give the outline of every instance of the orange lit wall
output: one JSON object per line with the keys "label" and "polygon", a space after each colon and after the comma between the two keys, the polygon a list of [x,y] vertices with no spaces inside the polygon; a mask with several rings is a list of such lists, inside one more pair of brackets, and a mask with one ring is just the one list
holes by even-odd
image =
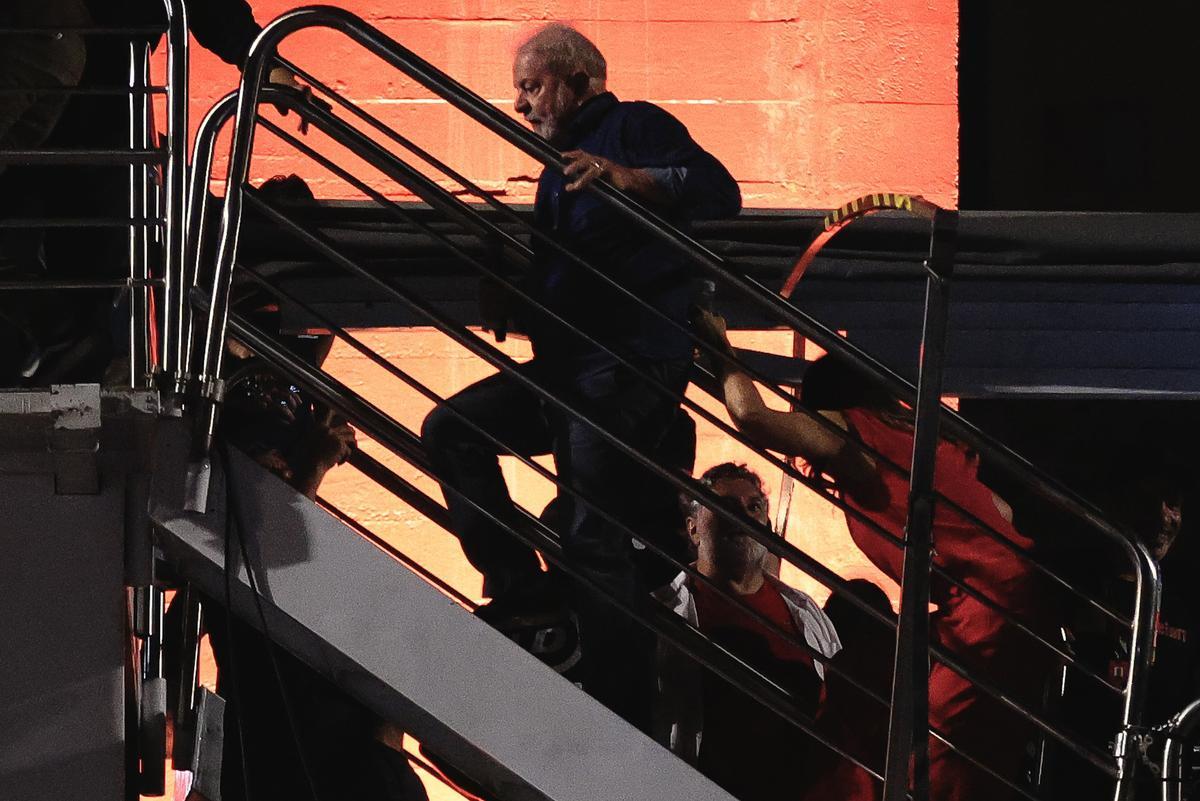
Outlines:
{"label": "orange lit wall", "polygon": [[[610,86],[620,97],[658,102],[685,122],[696,139],[725,163],[740,182],[747,207],[826,208],[879,188],[916,193],[953,206],[957,197],[957,142],[956,67],[957,1],[948,0],[429,0],[418,4],[379,0],[343,0],[343,4],[511,114],[510,55],[520,37],[545,20],[572,20],[599,45],[609,61]],[[455,114],[444,104],[332,33],[307,33],[286,46],[284,52],[485,187],[511,200],[529,201],[537,166]],[[478,597],[479,578],[461,558],[455,540],[412,513],[346,467],[332,473],[321,493],[472,597]],[[365,331],[363,339],[445,396],[488,374],[487,368],[434,331]],[[843,575],[877,577],[850,541],[841,515],[797,488],[788,537]],[[327,365],[339,378],[415,430],[431,406],[344,347],[338,347]],[[296,172],[308,179],[319,197],[354,198],[354,191],[265,135],[259,137],[254,176]],[[236,72],[197,48],[194,52],[193,126],[216,98],[235,87]],[[733,458],[760,468],[778,505],[779,474],[701,423],[698,468]],[[504,465],[517,500],[536,511],[551,497],[551,485],[513,462]],[[742,333],[738,343],[791,354],[791,337],[780,332]],[[367,441],[362,445],[437,498],[437,487]],[[295,4],[294,0],[260,0],[253,5],[262,23]],[[823,601],[824,589],[788,570],[784,576]],[[357,172],[390,195],[404,194],[367,169]],[[526,356],[523,343],[509,342],[503,349],[516,357]],[[313,145],[332,153],[314,134]]]}
{"label": "orange lit wall", "polygon": [[[609,63],[610,86],[620,97],[657,101],[684,121],[699,142],[719,156],[741,183],[748,207],[830,207],[864,192],[881,189],[921,193],[938,202],[954,203],[957,181],[956,41],[958,4],[952,0],[444,0],[409,3],[386,0],[343,0],[342,4],[506,111],[511,107],[510,53],[521,37],[544,20],[572,20],[601,47]],[[284,53],[330,82],[488,188],[527,199],[536,167],[430,98],[429,94],[333,33],[304,33],[283,48]],[[236,72],[196,47],[193,116],[197,120],[213,101],[234,86]],[[261,173],[296,172],[319,181],[326,176],[296,160],[264,136]],[[262,23],[297,4],[292,0],[255,0],[255,13]],[[327,184],[318,195],[345,195],[347,188]]]}

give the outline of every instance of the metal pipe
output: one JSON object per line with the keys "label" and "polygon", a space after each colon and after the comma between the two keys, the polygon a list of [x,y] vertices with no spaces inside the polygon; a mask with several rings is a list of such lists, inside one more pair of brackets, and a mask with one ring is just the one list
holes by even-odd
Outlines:
{"label": "metal pipe", "polygon": [[117,280],[75,281],[71,280],[55,281],[0,281],[0,290],[7,291],[58,291],[81,290],[105,290],[129,288],[137,289],[161,286],[161,281],[154,279],[142,281],[136,281],[132,279]]}
{"label": "metal pipe", "polygon": [[[147,188],[147,171],[144,165],[129,164],[129,212],[128,229],[129,283],[134,289],[129,295],[130,313],[128,336],[129,379],[131,388],[142,390],[152,387],[153,362],[150,342],[153,332],[150,316],[150,290],[144,287],[149,277],[145,258],[148,248],[146,218],[144,205]],[[149,125],[147,96],[139,90],[149,82],[149,45],[144,42],[131,42],[129,46],[129,120],[128,143],[131,150],[145,147],[146,133]]]}
{"label": "metal pipe", "polygon": [[[0,87],[0,95],[18,95],[28,93],[33,93],[42,96],[122,96],[134,93],[130,87],[116,86],[79,86],[71,87],[58,85],[52,86],[29,86],[24,84],[19,87]],[[145,85],[138,88],[135,94],[142,95],[162,95],[167,93],[166,87]]]}
{"label": "metal pipe", "polygon": [[[231,330],[249,346],[268,361],[279,360],[282,368],[299,383],[318,395],[323,402],[351,418],[355,414],[352,407],[362,404],[370,404],[333,380],[301,361],[235,315],[230,321]],[[415,439],[415,434],[385,415],[380,418],[365,419],[362,428],[371,437],[439,482],[453,484],[419,461],[413,462],[412,449],[407,443]],[[467,498],[481,513],[526,544],[545,553],[550,561],[563,568],[571,577],[577,577],[574,569],[562,563],[556,540],[540,520],[523,510],[529,524],[544,533],[541,540],[531,540],[529,532],[517,530],[471,499]],[[1010,779],[999,774],[976,757],[964,751],[948,740],[942,732],[934,730],[934,735],[969,763],[1013,791],[1033,801],[1038,801],[1038,797]],[[735,686],[745,691],[755,700],[771,708],[770,703],[737,679],[715,667],[707,658],[685,648],[687,654]],[[882,779],[881,775],[818,737],[801,722],[782,714],[784,718],[877,778]],[[636,614],[625,602],[614,599],[614,604],[626,614],[633,616],[640,624],[660,633],[664,633]],[[531,460],[522,460],[554,483],[557,479]],[[559,486],[585,502],[590,501],[560,482]],[[580,578],[580,582],[597,589],[589,580]],[[399,441],[389,435],[389,431],[399,432]],[[754,668],[746,667],[754,677],[758,675]],[[417,382],[417,386],[429,393],[427,388]],[[741,660],[729,655],[742,665]]]}
{"label": "metal pipe", "polygon": [[930,650],[929,585],[933,549],[934,479],[939,436],[940,407],[949,307],[949,292],[956,244],[957,212],[937,209],[932,226],[920,364],[901,585],[901,601],[896,643],[884,795],[885,801],[903,801],[912,769],[913,801],[925,801],[929,796],[929,654]]}
{"label": "metal pipe", "polygon": [[187,199],[189,35],[185,3],[181,0],[163,0],[168,19],[167,32],[167,120],[164,219],[164,275],[166,282],[164,291],[162,369],[170,384],[170,389],[178,396],[185,391],[183,371],[183,330],[188,317],[186,291],[183,278],[186,249],[184,221]]}
{"label": "metal pipe", "polygon": [[[561,156],[478,97],[348,13],[328,8],[309,8],[286,14],[266,29],[252,49],[239,97],[238,126],[230,172],[230,192],[226,199],[213,300],[207,331],[205,369],[209,382],[218,380],[228,300],[228,279],[235,258],[244,183],[247,177],[253,138],[253,120],[268,55],[283,36],[302,28],[323,25],[341,30],[435,92],[490,129],[549,165],[562,166]],[[700,259],[702,266],[760,306],[769,309],[813,340],[844,355],[859,369],[897,387],[899,397],[911,399],[913,388],[862,351],[840,340],[835,334],[766,292],[760,284],[726,272],[721,260],[691,239],[667,227],[662,220],[611,187],[602,184],[593,187],[599,196],[627,213],[662,240]],[[1046,497],[1085,520],[1123,546],[1132,558],[1138,577],[1138,607],[1157,606],[1157,574],[1152,565],[1147,569],[1133,537],[1106,522],[1096,509],[1067,491],[1007,449],[999,446],[957,415],[944,413],[947,428],[1006,467],[1025,465],[1030,469],[1019,478],[1034,485]],[[206,456],[213,430],[219,393],[206,390],[207,408],[199,441],[201,456]],[[1138,694],[1127,690],[1127,718],[1141,716]],[[1136,658],[1131,669],[1131,683],[1139,672]],[[1146,613],[1135,614],[1135,630]]]}
{"label": "metal pipe", "polygon": [[31,26],[27,27],[0,27],[0,36],[54,35],[64,33],[69,33],[85,35],[126,36],[130,37],[161,36],[166,30],[161,26]]}
{"label": "metal pipe", "polygon": [[[890,626],[896,624],[849,591],[840,576],[794,545],[763,533],[740,517],[726,510],[709,490],[663,469],[639,451],[631,447],[535,381],[517,371],[515,362],[501,352],[487,345],[428,304],[405,289],[382,280],[339,252],[319,235],[311,233],[252,194],[247,194],[246,199],[265,216],[288,229],[331,261],[368,280],[388,295],[399,299],[461,345],[479,356],[491,366],[508,374],[552,406],[559,408],[597,433],[609,443],[641,466],[672,485],[678,490],[710,506],[714,513],[762,543],[768,550],[800,567],[825,586],[844,595],[848,601],[870,616]],[[943,648],[935,646],[932,651],[938,659],[1023,718],[1050,734],[1098,769],[1115,776],[1115,768],[1057,727],[1031,712],[993,684],[975,676],[957,659]]]}
{"label": "metal pipe", "polygon": [[221,218],[221,230],[212,279],[212,290],[208,305],[200,369],[197,380],[200,395],[195,434],[185,482],[184,509],[202,512],[206,507],[211,469],[210,458],[223,391],[221,379],[233,268],[242,224],[243,186],[248,178],[259,98],[266,74],[268,53],[279,39],[270,33],[278,21],[268,26],[253,44],[244,68],[236,103],[236,126],[226,185],[226,195]]}
{"label": "metal pipe", "polygon": [[141,225],[156,226],[161,225],[162,221],[156,218],[127,217],[85,217],[69,218],[11,217],[0,220],[0,229],[51,229],[74,228],[125,228],[131,225]]}
{"label": "metal pipe", "polygon": [[87,148],[71,149],[43,148],[41,149],[12,149],[0,150],[0,164],[14,164],[26,166],[124,166],[130,164],[163,164],[167,157],[163,151],[148,149],[117,149]]}
{"label": "metal pipe", "polygon": [[[228,122],[236,108],[237,93],[230,93],[217,102],[208,112],[198,128],[194,145],[190,179],[185,236],[186,251],[184,285],[190,292],[201,285],[202,266],[201,262],[208,217],[209,186],[217,139],[224,125]],[[196,322],[189,311],[186,326],[182,370],[186,383],[192,384],[196,375],[195,358]],[[180,302],[190,305],[188,297],[181,297]],[[189,394],[196,388],[190,385],[184,394]]]}
{"label": "metal pipe", "polygon": [[1200,700],[1195,700],[1170,720],[1166,727],[1166,736],[1164,741],[1162,763],[1162,801],[1183,801],[1183,753],[1184,741],[1192,735],[1200,724]]}
{"label": "metal pipe", "polygon": [[1136,773],[1140,758],[1136,735],[1143,725],[1145,704],[1150,682],[1150,671],[1153,660],[1155,632],[1161,601],[1161,575],[1159,565],[1144,544],[1134,542],[1134,552],[1138,561],[1135,567],[1136,580],[1134,622],[1131,633],[1130,668],[1125,690],[1125,703],[1122,713],[1122,728],[1114,741],[1114,754],[1117,766],[1117,783],[1114,796],[1117,801],[1128,801],[1134,797]]}
{"label": "metal pipe", "polygon": [[[500,201],[374,116],[344,98],[331,87],[288,60],[276,55],[276,61],[318,90],[339,106],[383,134],[459,184],[511,222],[518,224],[540,242],[589,272],[660,320],[683,332],[704,353],[717,356],[709,343],[696,335],[688,326],[682,326],[598,269],[566,248],[558,241],[514,213]],[[987,524],[949,499],[939,495],[939,502],[949,505],[979,527],[988,537],[1019,556],[1045,576],[1115,622],[1129,627],[1131,621],[1085,593],[1057,574],[1030,552],[991,529]],[[744,370],[777,397],[795,407],[795,398],[786,393],[767,377],[743,365]],[[842,430],[821,415],[813,415],[812,419],[832,434],[844,436]],[[884,455],[860,443],[861,447],[873,458],[883,463],[892,464]],[[298,114],[305,115],[310,109],[293,105]],[[533,253],[522,246],[524,252]]]}
{"label": "metal pipe", "polygon": [[[544,307],[520,288],[464,251],[446,236],[408,214],[396,203],[269,120],[260,119],[262,126],[348,183],[449,249],[458,256],[554,321],[566,326],[566,321]],[[394,157],[377,151],[373,157],[356,146],[369,147],[374,144],[355,129],[342,123],[322,109],[312,109],[307,119],[321,131],[411,190],[430,200],[440,193],[449,197],[448,191],[408,168],[399,176],[392,171]],[[683,405],[741,444],[749,448],[790,477],[816,492],[846,514],[862,521],[876,534],[901,547],[901,541],[868,516],[842,499],[824,493],[820,482],[803,474],[798,468],[758,447],[744,435],[696,402],[684,396]],[[1111,691],[1121,691],[1097,672],[1081,664],[1076,664],[1073,656],[1047,641],[990,598],[939,567],[934,566],[934,573],[996,611],[1009,623]],[[612,352],[584,333],[581,338],[608,353],[641,378],[663,393],[670,390],[618,354]],[[451,205],[450,210],[478,217],[478,212],[470,208]],[[651,309],[642,299],[633,296],[636,302]],[[597,269],[585,263],[586,269],[598,273]],[[294,299],[289,299],[296,305],[305,306]],[[416,189],[410,181],[420,181]],[[294,106],[299,114],[306,111]],[[316,318],[322,316],[309,310]]]}
{"label": "metal pipe", "polygon": [[[703,352],[718,356],[708,342],[700,338],[687,326],[683,326],[539,229],[512,212],[508,207],[377,118],[341,97],[336,91],[293,63],[277,55],[274,60],[327,96],[335,103],[463,186],[507,219],[527,230],[532,236],[587,271],[661,321],[684,333]],[[441,197],[440,209],[457,212],[468,227],[483,227],[519,253],[532,257],[532,250],[488,221],[481,219],[478,212],[422,174],[397,163],[398,157],[332,115],[328,110],[298,103],[294,94],[268,86],[263,88],[263,97],[275,95],[270,102],[288,107],[336,138],[331,125],[343,134],[339,141],[352,150],[356,149],[344,137],[350,136],[375,153],[373,165],[427,201]],[[1115,622],[1128,626],[1130,621],[1066,581],[1028,551],[1004,537],[966,510],[939,494],[938,500],[961,513],[991,538],[1022,558],[1039,572]],[[383,196],[267,119],[259,119],[262,125],[387,207],[399,211],[399,205]],[[776,386],[770,379],[743,363],[742,369],[782,400],[794,405],[795,399]],[[1018,622],[1018,627],[1063,658],[1073,662],[1071,657]],[[846,437],[845,432],[822,416],[813,414],[812,419],[838,437]],[[866,453],[883,464],[893,464],[886,456],[860,442],[855,442]],[[991,600],[947,575],[948,580],[987,603]],[[1081,670],[1111,689],[1116,689],[1096,672],[1080,666]],[[857,512],[839,499],[834,504],[851,515]],[[394,165],[403,168],[407,181],[390,170]],[[219,102],[210,115],[220,107],[225,114],[225,105],[232,95]],[[813,483],[793,474],[794,479],[813,487]],[[418,222],[404,215],[405,221],[427,229]],[[868,519],[869,523],[882,534],[882,529]]]}
{"label": "metal pipe", "polygon": [[[564,557],[554,534],[536,517],[526,515],[530,530],[515,528],[472,499],[465,498],[482,514],[529,546],[543,553],[547,559],[590,592],[596,593],[641,625],[670,642],[686,654],[821,743],[877,778],[879,774],[818,733],[811,719],[800,710],[790,693],[735,655],[708,640],[698,631],[665,607],[650,607],[650,615],[643,615],[627,600],[614,595],[607,587],[580,572]],[[278,365],[320,397],[323,402],[354,420],[374,439],[405,459],[405,448],[393,449],[392,442],[418,439],[415,434],[342,385],[306,364],[235,314],[228,318],[230,332],[265,359]],[[434,471],[422,468],[437,481],[445,480]],[[359,417],[360,410],[369,412]]]}

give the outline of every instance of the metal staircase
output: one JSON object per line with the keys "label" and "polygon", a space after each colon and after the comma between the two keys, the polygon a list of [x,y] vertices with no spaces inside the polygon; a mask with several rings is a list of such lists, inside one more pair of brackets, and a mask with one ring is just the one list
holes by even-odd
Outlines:
{"label": "metal staircase", "polygon": [[[560,154],[445,74],[344,10],[317,6],[288,13],[268,27],[251,52],[240,93],[218,103],[203,125],[197,143],[189,212],[188,264],[196,317],[179,313],[181,357],[171,378],[197,428],[187,455],[176,431],[159,470],[159,485],[177,480],[155,506],[165,548],[196,582],[217,582],[221,567],[219,533],[210,516],[220,505],[220,464],[214,460],[226,334],[232,335],[312,395],[346,416],[361,432],[422,471],[431,472],[416,434],[328,376],[292,357],[271,335],[230,309],[231,279],[247,280],[345,341],[400,382],[436,401],[442,401],[399,366],[369,351],[338,322],[286,289],[286,282],[240,262],[244,213],[251,210],[323,262],[344,272],[497,369],[514,374],[516,365],[413,285],[348,255],[331,234],[305,223],[300,213],[271,205],[248,183],[254,133],[261,126],[371,199],[380,210],[457,261],[519,293],[510,276],[531,256],[527,236],[560,251],[563,246],[395,130],[332,90],[330,83],[277,56],[277,45],[297,31],[316,27],[337,30],[508,143],[552,168],[563,163]],[[430,618],[422,621],[412,608],[395,610],[410,648],[441,620],[509,666],[525,665],[538,691],[565,698],[605,735],[578,745],[590,780],[572,784],[544,749],[513,753],[511,739],[494,737],[497,720],[537,729],[539,716],[505,706],[508,699],[478,699],[492,714],[468,716],[423,682],[448,672],[421,661],[392,671],[379,648],[400,642],[375,612],[354,623],[354,647],[337,647],[347,633],[327,629],[318,612],[337,600],[333,588],[307,599],[298,587],[318,580],[325,548],[402,575],[390,560],[332,519],[261,478],[263,506],[254,501],[264,556],[265,598],[290,646],[337,676],[350,659],[363,679],[348,686],[383,713],[408,718],[404,723],[449,746],[455,758],[500,797],[645,798],[717,792],[617,721],[456,608],[442,602],[414,576],[397,575],[372,592],[384,604],[389,592],[426,594]],[[1070,670],[1107,689],[1122,709],[1111,723],[1112,753],[1098,748],[1029,701],[1008,696],[1003,678],[969,670],[923,632],[927,579],[906,580],[899,629],[899,669],[893,694],[892,758],[887,765],[861,765],[886,784],[889,799],[908,796],[908,751],[930,736],[916,700],[923,696],[925,659],[939,659],[1037,728],[1041,739],[1114,783],[1114,798],[1132,798],[1158,588],[1156,566],[1134,536],[1106,521],[1096,509],[944,407],[938,408],[947,301],[943,297],[953,283],[953,214],[938,216],[929,268],[920,390],[702,245],[605,183],[591,190],[643,229],[689,258],[728,297],[844,358],[918,410],[918,451],[913,457],[914,490],[933,499],[929,478],[938,428],[970,446],[1044,499],[1090,526],[1098,539],[1121,550],[1138,580],[1135,603],[1121,610],[1089,596],[1028,553],[1020,552],[1069,599],[1130,630],[1135,647],[1127,677],[1121,684],[1009,615],[1008,620]],[[618,605],[627,613],[822,742],[825,738],[783,689],[660,608]],[[258,114],[262,103],[287,106],[318,130],[432,208],[438,223],[388,198],[342,166]],[[235,137],[216,243],[206,241],[214,200],[207,193],[216,135],[236,115]],[[726,514],[775,553],[854,603],[843,579],[792,544]],[[684,407],[760,454],[790,478],[817,491],[851,515],[856,512],[790,463],[760,449],[718,418],[689,400]],[[513,535],[541,550],[547,560],[574,576],[553,532],[529,513]],[[611,443],[686,495],[713,505],[716,496],[689,479],[672,474],[618,440]],[[403,501],[438,519],[440,504],[377,464],[371,472]],[[328,102],[316,105],[298,94],[262,86],[273,63],[285,64]],[[1043,798],[1036,778],[998,774],[987,767],[987,756],[950,745],[1013,794]],[[922,527],[910,519],[906,575],[929,575],[929,553],[918,545]],[[319,560],[265,557],[284,553],[286,536],[297,537]],[[445,638],[445,645],[455,681],[468,681],[470,666],[459,666],[463,649]],[[535,381],[526,387],[567,414],[595,425]],[[289,509],[301,534],[276,531],[270,510]],[[432,168],[481,204],[467,204],[426,174]],[[989,598],[936,566],[932,572],[985,604]],[[580,503],[591,503],[534,462],[522,460]],[[625,796],[604,783],[617,773],[638,777]],[[782,399],[791,397],[757,368],[746,368]],[[581,270],[600,272],[585,260],[568,253]],[[659,783],[659,774],[686,777]],[[864,612],[891,624],[865,605]]]}
{"label": "metal staircase", "polygon": [[[113,470],[124,511],[104,526],[126,526],[125,584],[134,588],[129,626],[139,642],[130,705],[137,710],[143,792],[162,792],[167,681],[194,682],[194,655],[178,677],[163,675],[162,557],[184,586],[231,600],[231,612],[382,717],[401,725],[496,799],[725,799],[731,796],[478,619],[437,576],[325,502],[313,502],[219,439],[227,336],[234,337],[268,365],[408,465],[437,480],[417,433],[291,351],[230,303],[235,279],[272,297],[296,327],[327,330],[408,389],[437,404],[445,401],[404,368],[374,352],[347,329],[366,325],[430,325],[496,370],[520,376],[512,359],[476,335],[466,279],[484,276],[520,295],[514,277],[531,259],[533,243],[561,252],[581,270],[611,279],[511,208],[335,90],[336,77],[320,77],[278,56],[278,45],[302,30],[324,27],[344,36],[511,146],[550,168],[562,165],[562,155],[443,72],[348,12],[327,6],[286,13],[266,29],[250,53],[240,91],[218,102],[199,129],[190,181],[186,181],[186,23],[181,2],[171,2],[170,130],[165,150],[155,150],[146,131],[144,53],[134,53],[130,152],[90,154],[109,161],[131,160],[130,277],[118,284],[131,290],[131,386],[160,388],[161,402],[139,410],[139,434],[153,415],[153,488],[137,463]],[[1056,760],[1102,784],[1114,799],[1133,799],[1145,754],[1159,747],[1143,715],[1160,589],[1157,565],[1133,534],[939,402],[946,388],[990,386],[946,353],[966,319],[948,297],[963,278],[1004,288],[1005,302],[1021,309],[1022,270],[956,269],[956,214],[942,210],[904,236],[931,248],[923,266],[895,253],[865,271],[887,283],[903,273],[906,310],[923,312],[924,324],[902,326],[828,284],[792,303],[769,290],[752,263],[763,254],[776,258],[791,245],[761,246],[745,259],[724,257],[605,183],[589,189],[638,228],[686,256],[748,326],[789,330],[843,359],[917,411],[917,445],[910,464],[914,497],[907,532],[876,531],[906,553],[899,622],[861,602],[843,578],[794,544],[723,510],[712,492],[614,437],[550,388],[520,377],[545,403],[597,430],[617,448],[687,497],[696,499],[896,634],[897,666],[890,698],[815,652],[812,656],[891,719],[888,763],[872,764],[834,743],[786,689],[658,604],[611,599],[618,609],[704,667],[883,783],[888,801],[926,797],[927,789],[909,784],[909,756],[947,737],[929,728],[925,700],[930,660],[947,666],[1036,730],[1037,765],[1021,776],[993,771],[988,755],[951,741],[948,747],[993,778],[998,794],[1047,801],[1064,793],[1045,767]],[[932,491],[934,449],[940,433],[976,449],[994,469],[1087,529],[1095,545],[1119,552],[1137,586],[1128,604],[1101,598],[995,532],[983,532],[1024,560],[1058,593],[1064,616],[1079,609],[1126,633],[1133,647],[1123,677],[1008,612],[967,580],[931,563],[928,509],[951,502]],[[996,612],[1056,664],[1055,680],[1085,682],[1113,707],[1100,732],[1074,730],[1049,703],[1010,694],[1004,677],[970,666],[928,637],[928,587],[933,576]],[[402,233],[411,258],[454,272],[423,280],[358,252],[330,225],[263,197],[249,182],[255,132],[265,129],[369,199],[370,213]],[[264,104],[287,108],[341,148],[422,203],[396,203],[342,163],[258,114]],[[441,527],[450,526],[442,502],[360,451],[350,459],[362,475]],[[764,450],[702,405],[688,399],[685,408],[850,516],[863,515],[791,461]],[[569,577],[586,584],[553,531],[530,509],[510,531]],[[741,352],[742,367],[782,401],[792,404],[796,366]],[[256,264],[248,231],[285,241],[322,275]],[[217,137],[236,120],[224,198],[210,194]],[[1167,731],[1165,778],[1178,778],[1182,738],[1194,727],[1193,708]],[[184,691],[175,724],[184,735],[206,732],[194,693]],[[291,68],[322,100],[264,83],[275,63]],[[517,457],[576,503],[595,505],[540,463]],[[352,281],[361,302],[351,316],[326,291]],[[693,568],[632,531],[656,556],[702,581]],[[163,201],[141,163],[165,162]],[[1172,374],[1165,390],[1195,393],[1191,377]],[[162,267],[155,270],[153,240],[161,241]],[[862,336],[840,337],[848,319]],[[789,632],[775,631],[795,645],[813,650]],[[1019,370],[995,383],[1021,384]],[[199,624],[188,614],[189,647]],[[27,468],[6,463],[3,478]],[[96,585],[114,584],[117,567]],[[152,537],[139,513],[147,505]]]}

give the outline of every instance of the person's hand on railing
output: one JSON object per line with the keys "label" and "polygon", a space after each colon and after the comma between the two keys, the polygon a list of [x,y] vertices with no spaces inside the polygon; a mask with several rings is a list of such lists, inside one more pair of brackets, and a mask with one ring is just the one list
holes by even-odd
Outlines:
{"label": "person's hand on railing", "polygon": [[728,340],[726,320],[719,314],[699,307],[693,306],[689,313],[694,332],[699,338],[723,355],[730,358],[734,356],[733,350]]}
{"label": "person's hand on railing", "polygon": [[563,174],[570,180],[563,188],[570,192],[581,191],[602,177],[616,188],[637,198],[655,203],[667,203],[672,199],[662,185],[651,173],[644,169],[624,166],[604,157],[595,155],[581,150],[573,150],[562,153],[568,162],[563,169]]}
{"label": "person's hand on railing", "polygon": [[294,471],[293,486],[308,497],[315,499],[317,490],[326,473],[334,467],[347,461],[357,446],[355,431],[344,418],[325,407],[316,407],[314,424],[304,433],[302,441],[298,444],[296,457],[293,461]]}
{"label": "person's hand on railing", "polygon": [[497,342],[504,342],[507,338],[509,318],[511,313],[511,294],[495,280],[485,276],[479,278],[478,293],[479,312],[483,330],[492,332]]}
{"label": "person's hand on railing", "polygon": [[[291,70],[281,65],[277,65],[271,68],[268,74],[268,84],[273,87],[293,91],[300,95],[304,103],[312,104],[326,111],[332,111],[332,106],[324,100],[314,97],[311,87],[301,84]],[[299,115],[298,131],[303,135],[307,134],[309,125],[307,120],[303,115]],[[281,104],[275,104],[276,109],[285,117],[289,115],[289,108]]]}

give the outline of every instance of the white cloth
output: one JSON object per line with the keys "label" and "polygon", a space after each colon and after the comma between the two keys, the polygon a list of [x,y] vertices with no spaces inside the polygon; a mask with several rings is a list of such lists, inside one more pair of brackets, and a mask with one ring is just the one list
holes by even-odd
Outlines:
{"label": "white cloth", "polygon": [[[658,649],[658,699],[655,718],[655,732],[660,742],[682,758],[695,764],[703,729],[702,674],[703,668],[668,644],[660,641]],[[796,626],[809,646],[828,659],[833,656],[843,647],[831,620],[810,596],[769,575],[763,578],[780,593]],[[682,571],[672,582],[654,593],[654,597],[693,626],[699,627],[697,607],[688,574]],[[819,678],[824,679],[824,664],[815,658],[813,663]]]}

